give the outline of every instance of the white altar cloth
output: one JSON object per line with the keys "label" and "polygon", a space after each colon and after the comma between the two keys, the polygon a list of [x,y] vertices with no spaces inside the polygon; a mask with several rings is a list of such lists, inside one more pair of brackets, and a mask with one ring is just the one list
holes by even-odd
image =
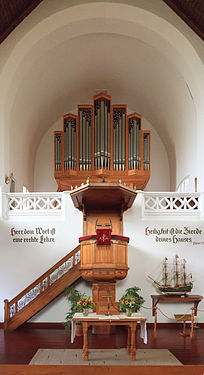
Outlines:
{"label": "white altar cloth", "polygon": [[[124,319],[128,319],[126,320],[138,318],[139,319],[147,319],[144,317],[139,313],[133,313],[131,317],[127,317],[125,314],[115,315],[98,315],[95,313],[89,313],[88,317],[90,320],[91,318],[95,319],[97,318],[98,320],[103,319],[103,320],[107,319],[107,321]],[[140,336],[143,340],[146,345],[147,343],[147,337],[146,320],[144,321],[138,321],[137,323],[141,324],[140,325]],[[71,343],[73,343],[75,338],[76,332],[76,321],[73,321],[72,319],[71,326]],[[82,314],[84,313],[75,313],[73,317],[73,318],[77,318],[81,320],[88,318],[86,317]]]}

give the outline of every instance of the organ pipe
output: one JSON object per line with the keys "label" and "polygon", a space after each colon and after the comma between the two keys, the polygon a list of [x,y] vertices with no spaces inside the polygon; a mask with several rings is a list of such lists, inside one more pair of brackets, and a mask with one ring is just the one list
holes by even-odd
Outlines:
{"label": "organ pipe", "polygon": [[144,170],[149,170],[150,168],[150,134],[148,133],[144,133],[143,136],[143,158]]}
{"label": "organ pipe", "polygon": [[104,99],[100,99],[95,101],[94,106],[94,127],[95,131],[94,142],[94,150],[95,148],[94,157],[94,164],[96,169],[110,169],[110,102]]}
{"label": "organ pipe", "polygon": [[125,170],[125,145],[126,139],[125,135],[126,119],[126,115],[125,108],[114,108],[113,111],[113,131],[114,135],[113,139],[114,145],[113,150],[113,168],[116,170],[120,171]]}
{"label": "organ pipe", "polygon": [[55,134],[55,167],[56,171],[62,170],[61,169],[61,134]]}
{"label": "organ pipe", "polygon": [[129,132],[129,140],[128,138],[129,144],[129,153],[128,155],[129,159],[128,161],[129,169],[140,169],[141,167],[141,123],[140,118],[139,118],[135,116],[134,117],[130,117],[128,122]]}
{"label": "organ pipe", "polygon": [[69,116],[64,119],[64,168],[65,170],[72,169],[76,169],[76,119],[71,116]]}
{"label": "organ pipe", "polygon": [[79,146],[80,144],[79,151],[79,167],[81,171],[90,170],[91,168],[91,109],[89,108],[80,108],[79,111]]}
{"label": "organ pipe", "polygon": [[[127,116],[127,109],[126,105],[112,105],[110,96],[104,93],[94,96],[93,105],[78,105],[78,115],[70,114],[64,116],[64,127],[62,132],[59,131],[55,132],[54,144],[55,160],[55,176],[60,190],[73,186],[77,186],[88,179],[95,181],[107,180],[107,182],[114,182],[119,179],[125,183],[134,186],[136,185],[138,189],[143,189],[150,177],[150,131],[142,131],[141,121],[141,117],[137,112]],[[68,180],[73,182],[68,184]]]}

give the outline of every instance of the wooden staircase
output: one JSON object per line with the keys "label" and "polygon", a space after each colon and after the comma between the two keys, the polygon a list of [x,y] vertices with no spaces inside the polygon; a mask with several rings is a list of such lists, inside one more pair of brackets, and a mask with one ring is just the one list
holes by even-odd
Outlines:
{"label": "wooden staircase", "polygon": [[80,262],[80,246],[78,246],[58,262],[30,285],[10,301],[6,300],[4,302],[5,315],[4,320],[4,330],[14,330],[22,324],[32,317],[47,305],[60,294],[63,292],[64,288],[70,285],[81,277],[79,270]]}

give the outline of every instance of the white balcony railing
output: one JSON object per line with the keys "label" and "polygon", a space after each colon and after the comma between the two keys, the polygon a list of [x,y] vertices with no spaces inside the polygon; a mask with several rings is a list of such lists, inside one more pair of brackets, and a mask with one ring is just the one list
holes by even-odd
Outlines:
{"label": "white balcony railing", "polygon": [[5,214],[9,216],[18,215],[61,215],[63,212],[63,193],[6,193],[4,201],[5,207]]}
{"label": "white balcony railing", "polygon": [[[22,216],[41,216],[45,215],[50,216],[62,215],[66,212],[65,205],[67,208],[67,199],[65,199],[67,192],[60,193],[2,193],[1,206],[1,213],[4,218]],[[178,215],[203,217],[204,207],[203,193],[166,192],[149,192],[137,191],[138,195],[142,196],[142,199],[140,203],[143,215],[144,216],[155,216],[153,215],[162,216],[173,216]]]}
{"label": "white balcony railing", "polygon": [[201,198],[201,194],[199,193],[167,192],[161,192],[156,193],[152,192],[143,192],[143,212],[144,216],[149,215],[186,215],[201,216],[201,206],[200,202]]}

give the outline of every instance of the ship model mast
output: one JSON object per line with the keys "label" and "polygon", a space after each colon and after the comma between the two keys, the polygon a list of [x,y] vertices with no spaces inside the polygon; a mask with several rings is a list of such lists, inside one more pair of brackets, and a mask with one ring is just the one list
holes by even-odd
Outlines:
{"label": "ship model mast", "polygon": [[193,286],[192,279],[192,275],[187,276],[186,271],[186,261],[187,260],[183,259],[182,266],[182,270],[179,268],[181,268],[178,255],[176,255],[175,260],[173,265],[173,269],[171,269],[168,263],[168,258],[166,257],[164,258],[163,265],[162,278],[162,282],[160,282],[156,280],[150,276],[148,276],[153,282],[156,286],[158,290],[164,294],[185,294],[191,291],[191,290]]}

